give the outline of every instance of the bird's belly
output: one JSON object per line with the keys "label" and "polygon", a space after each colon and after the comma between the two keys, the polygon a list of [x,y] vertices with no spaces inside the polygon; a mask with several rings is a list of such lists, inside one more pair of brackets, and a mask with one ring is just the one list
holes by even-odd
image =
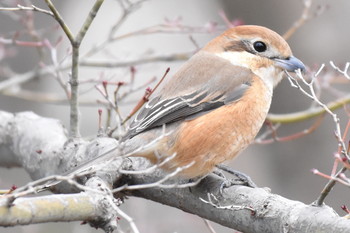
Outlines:
{"label": "bird's belly", "polygon": [[[184,122],[178,132],[176,142],[170,149],[170,153],[176,153],[176,157],[165,167],[168,169],[172,169],[176,167],[182,167],[194,162],[192,166],[181,173],[185,176],[194,177],[204,175],[212,171],[215,165],[233,158],[248,146],[254,139],[263,124],[269,109],[271,101],[271,95],[264,96],[257,92],[255,96],[249,93],[237,102],[221,107],[204,115],[190,121]],[[264,91],[261,86],[259,89],[264,93]]]}
{"label": "bird's belly", "polygon": [[254,139],[264,121],[264,117],[261,116],[259,120],[255,119],[253,123],[250,119],[242,119],[242,121],[238,121],[220,122],[216,121],[202,127],[200,122],[187,122],[191,126],[186,126],[184,131],[181,131],[179,137],[182,137],[181,144],[177,144],[173,147],[172,152],[176,153],[176,157],[166,166],[169,170],[178,167],[182,167],[194,162],[192,166],[182,172],[182,175],[189,177],[193,177],[206,174],[213,170],[215,165],[234,158],[239,153],[247,147]]}

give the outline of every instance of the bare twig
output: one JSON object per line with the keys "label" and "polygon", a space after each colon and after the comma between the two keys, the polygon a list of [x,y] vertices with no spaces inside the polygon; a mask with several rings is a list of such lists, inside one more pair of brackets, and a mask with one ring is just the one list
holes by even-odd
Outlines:
{"label": "bare twig", "polygon": [[[318,175],[329,180],[330,181],[338,182],[348,187],[350,187],[350,183],[348,178],[346,177],[344,173],[341,172],[342,170],[339,171],[339,173],[332,175],[328,175],[317,170],[317,169],[313,169],[311,170],[313,174]],[[327,189],[322,190],[321,194],[318,200],[315,202],[317,206],[321,206],[323,203],[321,196],[324,197],[326,197],[329,193],[333,187],[334,186],[324,186],[326,187],[330,187],[330,189],[327,188]],[[346,169],[349,169],[347,168],[343,167]],[[319,201],[320,199],[320,203]]]}
{"label": "bare twig", "polygon": [[7,88],[21,84],[33,79],[36,77],[50,73],[52,71],[47,67],[39,70],[35,70],[22,74],[16,75],[13,77],[9,79],[3,80],[5,81],[0,82],[0,92]]}
{"label": "bare twig", "polygon": [[128,222],[130,226],[132,231],[134,232],[132,233],[139,233],[139,231],[132,217],[131,217],[124,212],[119,208],[118,207],[118,211],[117,211],[120,216]]}
{"label": "bare twig", "polygon": [[50,0],[44,0],[52,12],[56,21],[58,22],[68,38],[71,44],[73,49],[72,54],[72,65],[70,83],[71,88],[70,109],[71,109],[70,116],[70,134],[71,138],[76,138],[80,137],[79,126],[80,121],[79,112],[79,103],[78,99],[79,93],[78,68],[79,64],[79,51],[80,45],[85,35],[103,2],[103,0],[97,0],[91,9],[88,16],[83,24],[81,28],[75,37],[74,36],[53,4]]}
{"label": "bare twig", "polygon": [[124,124],[148,101],[150,97],[158,87],[163,81],[167,75],[170,70],[168,67],[163,76],[156,85],[153,89],[146,89],[146,91],[144,95],[139,101],[136,106],[135,106],[131,112],[125,119],[122,123],[123,124]]}
{"label": "bare twig", "polygon": [[[121,40],[130,38],[132,37],[141,36],[159,33],[166,34],[182,34],[205,33],[210,33],[214,31],[220,31],[226,28],[222,26],[218,27],[215,27],[215,30],[211,29],[201,26],[196,27],[183,25],[175,25],[161,24],[148,27],[116,36],[112,36],[116,32],[110,33],[110,37],[108,38],[100,44],[94,47],[82,57],[89,57],[105,48],[107,46]],[[128,12],[129,14],[133,12]]]}
{"label": "bare twig", "polygon": [[22,41],[14,39],[6,39],[2,37],[0,37],[0,44],[15,45],[27,47],[43,47],[45,46],[45,42],[39,41]]}
{"label": "bare twig", "polygon": [[310,11],[313,1],[314,0],[303,0],[304,8],[302,14],[298,20],[296,20],[292,26],[292,28],[291,26],[285,34],[284,32],[283,38],[287,40],[302,26],[309,20],[322,14],[326,8],[327,7],[324,7],[320,6],[317,10],[312,16]]}
{"label": "bare twig", "polygon": [[312,0],[303,0],[304,8],[302,14],[298,20],[294,22],[293,26],[290,28],[289,29],[283,36],[284,39],[287,40],[304,24],[310,19],[310,11],[312,4]]}
{"label": "bare twig", "polygon": [[235,205],[230,205],[222,206],[215,203],[218,203],[217,197],[213,194],[212,193],[208,193],[208,200],[204,200],[203,198],[199,198],[201,201],[207,204],[209,204],[213,206],[218,209],[226,209],[238,211],[239,210],[245,210],[243,209],[250,210],[252,212],[253,212],[257,211],[255,210],[251,207],[247,206]]}
{"label": "bare twig", "polygon": [[[324,118],[324,115],[320,115],[316,120],[310,127],[301,131],[287,136],[279,137],[277,133],[277,128],[278,128],[282,125],[278,122],[276,127],[270,122],[267,119],[266,122],[269,127],[269,131],[265,133],[264,133],[257,138],[255,140],[256,143],[262,144],[266,144],[271,143],[275,141],[279,142],[283,142],[293,140],[304,136],[310,134],[316,130],[321,124]],[[272,135],[272,139],[267,139],[265,138],[271,134]]]}
{"label": "bare twig", "polygon": [[203,218],[203,220],[208,229],[209,229],[210,233],[216,233],[216,232],[212,226],[211,225],[209,221],[210,220],[207,220]]}
{"label": "bare twig", "polygon": [[111,27],[110,31],[109,31],[107,39],[98,45],[95,46],[86,53],[83,57],[88,57],[102,50],[109,44],[113,41],[114,34],[116,33],[121,26],[136,9],[138,9],[145,0],[139,0],[135,2],[131,2],[123,0],[119,0],[116,2],[118,2],[122,10],[122,12],[115,24]]}
{"label": "bare twig", "polygon": [[[280,123],[284,124],[293,123],[304,121],[321,115],[325,113],[327,111],[322,107],[313,107],[315,108],[308,109],[303,111],[285,114],[268,114],[267,120],[268,120],[273,123]],[[327,104],[327,108],[332,111],[336,110],[344,106],[345,105],[350,103],[350,95],[346,95],[346,96],[340,98]]]}
{"label": "bare twig", "polygon": [[0,7],[0,11],[34,11],[46,14],[53,17],[54,16],[53,13],[44,9],[42,9],[33,5],[32,5],[29,7],[18,4],[17,7]]}
{"label": "bare twig", "polygon": [[66,24],[63,19],[54,5],[51,1],[52,0],[45,0],[46,3],[50,9],[54,18],[59,24],[72,44],[74,43],[74,36],[72,32],[71,32],[69,28]]}
{"label": "bare twig", "polygon": [[342,169],[338,171],[334,178],[330,179],[321,192],[319,196],[315,202],[315,205],[318,206],[322,206],[324,203],[325,198],[326,198],[336,183],[337,179],[338,176],[346,171],[347,169],[348,168],[344,167]]}
{"label": "bare twig", "polygon": [[304,93],[316,102],[332,117],[336,127],[336,136],[341,147],[343,156],[344,156],[349,160],[350,160],[349,156],[346,152],[346,146],[344,141],[341,136],[342,134],[341,132],[340,121],[336,113],[332,112],[327,106],[318,99],[313,87],[313,81],[316,79],[314,79],[309,83],[306,82],[301,73],[300,70],[296,72],[298,76],[303,82],[303,83],[307,85],[310,91],[310,95],[306,92],[304,92]]}
{"label": "bare twig", "polygon": [[347,62],[345,65],[344,69],[342,70],[337,66],[335,65],[333,61],[330,61],[330,63],[332,67],[343,75],[349,80],[350,80],[350,75],[349,77],[348,71],[350,64],[350,62]]}
{"label": "bare twig", "polygon": [[[336,128],[335,133],[336,138],[338,142],[341,154],[349,161],[349,157],[345,143],[342,136],[340,125],[340,121],[337,115],[328,108],[325,104],[320,101],[315,92],[313,86],[316,76],[313,77],[309,83],[304,78],[302,74],[299,69],[296,73],[298,77],[302,82],[302,83],[308,87],[308,91],[303,88],[296,79],[287,73],[288,78],[294,87],[298,88],[302,93],[310,98],[323,108],[332,118]],[[326,185],[315,203],[318,207],[319,206],[323,205],[324,200],[327,196],[337,181],[335,179],[331,179]],[[344,167],[340,171],[334,176],[337,177],[347,169]],[[316,73],[317,75],[320,71]]]}
{"label": "bare twig", "polygon": [[92,61],[82,60],[79,64],[80,66],[91,67],[115,68],[134,66],[137,65],[150,63],[161,62],[166,62],[181,61],[186,60],[193,54],[192,50],[191,52],[183,53],[177,53],[169,55],[163,55],[148,57],[138,59],[129,61],[121,61],[115,62],[107,61],[103,62],[99,61]]}
{"label": "bare twig", "polygon": [[71,94],[70,87],[68,83],[69,82],[65,82],[62,76],[61,70],[59,69],[60,65],[60,64],[57,59],[57,51],[56,47],[52,45],[49,41],[46,41],[46,45],[50,48],[50,54],[51,60],[53,64],[54,70],[55,75],[56,73],[56,79],[64,91],[66,95],[67,99],[71,99]]}
{"label": "bare twig", "polygon": [[186,183],[182,184],[177,181],[173,183],[169,184],[168,183],[164,184],[166,182],[170,180],[180,173],[184,170],[192,166],[195,162],[193,160],[192,162],[186,165],[181,167],[177,167],[174,171],[166,175],[159,180],[152,183],[146,184],[133,185],[129,185],[127,184],[112,190],[113,194],[119,192],[123,190],[136,190],[152,188],[156,187],[159,188],[185,188],[192,187],[198,184],[201,180],[202,179],[199,179],[194,182]]}

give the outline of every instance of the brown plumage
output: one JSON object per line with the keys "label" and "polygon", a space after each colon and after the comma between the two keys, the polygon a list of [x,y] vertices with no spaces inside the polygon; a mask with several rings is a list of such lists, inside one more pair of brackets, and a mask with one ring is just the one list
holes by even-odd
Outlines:
{"label": "brown plumage", "polygon": [[[210,42],[187,62],[180,69],[172,78],[168,78],[157,91],[153,94],[151,99],[131,124],[128,134],[124,139],[126,147],[130,151],[147,144],[158,138],[159,140],[143,150],[133,154],[135,156],[144,156],[156,164],[176,152],[175,157],[162,167],[166,170],[172,170],[178,167],[182,167],[194,162],[192,166],[181,172],[183,176],[190,177],[201,176],[207,174],[218,164],[233,158],[248,146],[254,139],[261,127],[269,110],[274,86],[281,80],[284,69],[292,72],[298,69],[304,70],[302,62],[292,56],[290,48],[285,40],[276,33],[266,28],[258,26],[240,26],[228,30]],[[162,136],[164,132],[164,126],[166,135]]]}
{"label": "brown plumage", "polygon": [[[276,33],[264,27],[256,26],[239,26],[226,31],[221,35],[211,41],[180,68],[175,75],[167,78],[152,95],[150,101],[143,107],[130,125],[129,130],[123,140],[126,153],[147,158],[152,162],[157,163],[174,154],[177,155],[162,167],[166,170],[170,170],[187,165],[194,162],[192,166],[182,171],[182,175],[188,177],[202,176],[208,173],[218,164],[233,158],[248,146],[254,139],[265,119],[270,107],[273,89],[282,78],[283,70],[292,71],[305,69],[303,63],[294,57],[286,41]],[[134,151],[142,146],[142,150]]]}

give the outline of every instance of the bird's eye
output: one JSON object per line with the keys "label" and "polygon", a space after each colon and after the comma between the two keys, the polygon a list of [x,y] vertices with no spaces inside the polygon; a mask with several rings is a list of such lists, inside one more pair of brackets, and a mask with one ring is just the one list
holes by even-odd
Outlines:
{"label": "bird's eye", "polygon": [[263,52],[267,50],[267,47],[265,43],[261,41],[258,41],[254,42],[253,46],[256,51],[259,52]]}

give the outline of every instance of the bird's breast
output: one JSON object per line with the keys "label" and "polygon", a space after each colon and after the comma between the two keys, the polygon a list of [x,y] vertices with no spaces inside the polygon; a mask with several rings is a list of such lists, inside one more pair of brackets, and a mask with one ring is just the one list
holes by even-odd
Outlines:
{"label": "bird's breast", "polygon": [[194,161],[194,165],[184,171],[182,174],[188,177],[195,177],[209,173],[216,165],[234,157],[248,146],[252,142],[259,131],[267,115],[270,105],[272,96],[271,92],[260,78],[254,77],[251,86],[242,97],[241,99],[228,105],[223,106],[202,116],[183,123],[176,136],[176,140],[169,150],[172,153],[176,153],[176,157],[166,166],[169,169],[186,165]]}

